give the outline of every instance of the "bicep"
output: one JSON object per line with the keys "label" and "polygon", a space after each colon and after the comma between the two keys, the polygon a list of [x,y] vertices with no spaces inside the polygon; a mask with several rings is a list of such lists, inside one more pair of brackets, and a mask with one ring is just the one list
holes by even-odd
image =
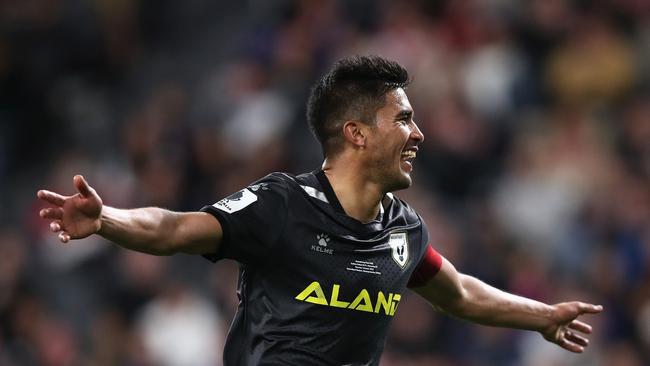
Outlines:
{"label": "bicep", "polygon": [[173,243],[175,251],[190,254],[204,254],[213,253],[217,251],[223,238],[223,230],[221,225],[217,219],[212,215],[205,212],[187,212],[178,214],[177,225],[175,230]]}
{"label": "bicep", "polygon": [[412,289],[421,296],[437,309],[446,310],[459,302],[464,296],[464,291],[461,279],[461,275],[449,261],[443,257],[439,272],[425,284]]}

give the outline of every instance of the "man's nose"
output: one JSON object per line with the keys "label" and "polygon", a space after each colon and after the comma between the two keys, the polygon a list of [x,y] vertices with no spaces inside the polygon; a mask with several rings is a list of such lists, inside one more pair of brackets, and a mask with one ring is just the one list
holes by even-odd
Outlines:
{"label": "man's nose", "polygon": [[412,125],[411,136],[412,139],[417,141],[421,143],[422,142],[424,141],[424,136],[422,132],[414,121],[413,121]]}

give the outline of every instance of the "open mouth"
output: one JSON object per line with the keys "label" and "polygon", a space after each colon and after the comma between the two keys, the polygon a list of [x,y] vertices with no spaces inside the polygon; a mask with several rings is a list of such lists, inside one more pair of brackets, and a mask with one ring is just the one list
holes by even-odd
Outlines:
{"label": "open mouth", "polygon": [[401,154],[402,159],[407,160],[412,160],[416,158],[416,151],[412,150],[405,150],[407,151],[403,151]]}
{"label": "open mouth", "polygon": [[410,172],[413,168],[412,165],[413,161],[416,157],[417,153],[417,148],[410,148],[407,150],[402,151],[401,156],[401,162],[405,165],[405,169]]}

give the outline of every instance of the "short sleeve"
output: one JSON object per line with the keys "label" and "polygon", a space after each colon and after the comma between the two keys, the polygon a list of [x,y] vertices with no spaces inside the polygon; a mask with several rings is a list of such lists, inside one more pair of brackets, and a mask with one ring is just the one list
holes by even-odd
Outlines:
{"label": "short sleeve", "polygon": [[223,238],[216,253],[208,253],[204,255],[207,259],[214,261],[224,258],[232,259],[245,264],[260,262],[267,258],[267,254],[279,239],[282,234],[286,223],[288,206],[288,184],[279,177],[270,175],[245,188],[213,204],[203,207],[201,211],[209,213],[216,217],[221,225],[223,232]]}
{"label": "short sleeve", "polygon": [[408,282],[407,287],[412,288],[423,286],[439,272],[442,265],[442,256],[436,251],[433,248],[429,243],[429,235],[426,226],[421,219],[422,224],[421,247],[423,249],[421,252],[422,254],[418,263]]}

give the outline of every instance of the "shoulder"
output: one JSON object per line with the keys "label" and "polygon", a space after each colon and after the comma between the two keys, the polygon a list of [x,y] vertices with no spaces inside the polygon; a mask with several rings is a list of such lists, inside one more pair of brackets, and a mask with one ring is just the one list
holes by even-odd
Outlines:
{"label": "shoulder", "polygon": [[405,201],[401,199],[395,195],[391,193],[387,193],[387,198],[391,200],[390,211],[390,215],[394,218],[400,218],[409,224],[422,224],[423,222],[421,218],[412,206],[411,206]]}
{"label": "shoulder", "polygon": [[308,187],[311,187],[315,189],[321,189],[317,179],[314,173],[307,173],[296,175],[284,172],[273,172],[253,183],[248,187],[252,189],[258,189],[267,187],[271,187],[288,191],[303,191],[309,189]]}
{"label": "shoulder", "polygon": [[305,188],[305,179],[309,180],[310,173],[302,174],[298,176],[284,172],[273,172],[258,180],[250,184],[247,188],[249,190],[256,194],[266,195],[267,194],[274,194],[283,196],[285,199],[297,195],[302,195]]}
{"label": "shoulder", "polygon": [[317,184],[317,178],[313,172],[296,175],[290,173],[284,172],[273,172],[262,178],[256,182],[276,182],[284,184],[288,186],[299,185],[313,185]]}
{"label": "shoulder", "polygon": [[265,191],[271,189],[275,191],[279,190],[281,191],[285,191],[289,190],[291,186],[294,179],[293,175],[287,173],[281,172],[274,172],[265,176],[250,184],[247,188],[253,191]]}
{"label": "shoulder", "polygon": [[251,184],[251,186],[262,183],[277,183],[284,184],[296,178],[291,174],[283,172],[273,172],[257,180]]}

